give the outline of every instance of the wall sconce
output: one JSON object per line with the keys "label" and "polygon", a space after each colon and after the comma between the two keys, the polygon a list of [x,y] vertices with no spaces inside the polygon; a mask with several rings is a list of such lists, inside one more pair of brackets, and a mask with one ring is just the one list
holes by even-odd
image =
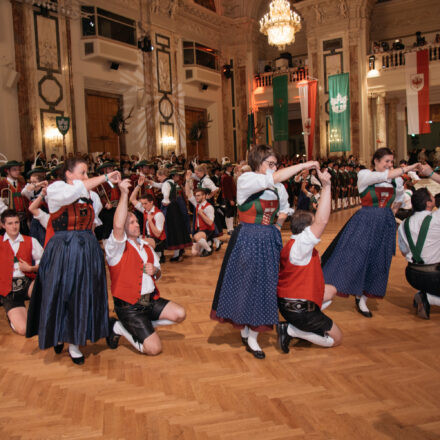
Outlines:
{"label": "wall sconce", "polygon": [[47,128],[45,131],[44,138],[48,141],[57,141],[62,139],[62,135],[61,134],[57,128],[51,127],[52,128]]}
{"label": "wall sconce", "polygon": [[170,149],[176,146],[177,143],[175,138],[172,136],[163,136],[160,141],[162,146],[165,148]]}

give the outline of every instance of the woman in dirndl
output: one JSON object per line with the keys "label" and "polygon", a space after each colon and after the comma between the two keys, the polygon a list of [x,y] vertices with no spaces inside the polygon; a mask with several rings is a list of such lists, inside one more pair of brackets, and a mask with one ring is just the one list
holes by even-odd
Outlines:
{"label": "woman in dirndl", "polygon": [[166,168],[160,168],[157,172],[157,178],[161,184],[161,189],[163,197],[161,209],[165,217],[166,243],[168,249],[174,251],[173,257],[170,258],[170,262],[178,262],[183,261],[184,248],[193,246],[188,230],[188,221],[181,209],[178,199],[183,197],[182,193],[182,189],[173,178],[169,178],[169,170]]}
{"label": "woman in dirndl", "polygon": [[357,183],[361,200],[362,208],[355,213],[341,230],[322,256],[322,264],[325,282],[336,287],[340,296],[354,295],[356,308],[359,313],[365,317],[371,318],[372,314],[367,305],[367,297],[383,298],[385,296],[392,257],[395,253],[396,227],[395,214],[403,201],[404,192],[402,174],[418,168],[419,164],[393,169],[393,152],[387,148],[380,148],[374,153],[372,161],[373,170],[364,169],[359,172]]}
{"label": "woman in dirndl", "polygon": [[248,162],[253,172],[244,172],[237,180],[237,201],[240,224],[232,233],[225,255],[219,276],[212,306],[211,318],[221,322],[228,322],[241,329],[241,337],[247,351],[259,359],[263,359],[265,355],[258,343],[257,339],[260,332],[271,330],[273,325],[278,323],[277,289],[280,253],[282,248],[282,241],[280,231],[283,222],[290,212],[287,194],[283,182],[302,170],[319,167],[317,162],[309,162],[292,166],[276,171],[278,163],[277,155],[271,147],[264,145],[259,145],[249,152]]}
{"label": "woman in dirndl", "polygon": [[88,179],[86,162],[82,159],[74,158],[67,160],[64,165],[64,181],[58,181],[48,186],[46,198],[50,215],[50,220],[54,234],[47,244],[40,263],[38,275],[34,287],[28,312],[27,337],[38,335],[40,349],[54,347],[55,353],[61,353],[64,343],[69,343],[69,354],[73,362],[79,365],[84,363],[84,356],[78,347],[86,344],[87,339],[93,342],[108,335],[108,298],[103,253],[93,232],[95,216],[94,205],[91,194],[91,189],[105,182],[117,183],[121,178],[118,171]]}

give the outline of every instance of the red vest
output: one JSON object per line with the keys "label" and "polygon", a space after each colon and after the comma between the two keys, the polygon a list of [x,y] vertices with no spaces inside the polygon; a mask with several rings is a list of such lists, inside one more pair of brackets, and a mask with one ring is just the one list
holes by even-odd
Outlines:
{"label": "red vest", "polygon": [[[152,230],[148,231],[147,230],[146,225],[148,218],[148,213],[147,213],[144,208],[143,215],[143,222],[142,229],[144,236],[148,235],[148,232],[152,233],[150,235],[155,238],[161,241],[165,240],[166,238],[165,225],[163,225],[163,228],[161,233],[159,237],[157,237],[153,234]],[[152,223],[153,221],[154,226],[156,226],[156,222],[155,217],[156,214],[162,212],[155,206],[154,205],[154,210],[152,214],[153,218]]]}
{"label": "red vest", "polygon": [[383,187],[372,185],[368,186],[360,195],[361,201],[362,206],[370,206],[383,208],[387,207],[391,207],[394,201],[395,197],[395,183],[393,179],[392,183],[394,187]]}
{"label": "red vest", "polygon": [[215,224],[214,222],[210,225],[207,224],[202,218],[199,214],[200,210],[205,211],[202,209],[211,204],[207,203],[209,202],[205,202],[204,206],[202,208],[201,204],[197,204],[196,209],[196,229],[197,227],[197,220],[198,222],[198,230],[203,231],[214,231],[215,229]]}
{"label": "red vest", "polygon": [[50,214],[50,222],[54,231],[65,231],[92,230],[95,216],[92,203],[81,203],[75,202],[71,204],[63,206],[57,211]]}
{"label": "red vest", "polygon": [[324,294],[325,283],[319,255],[316,249],[313,249],[312,257],[308,265],[304,266],[299,266],[291,264],[289,257],[291,248],[295,241],[293,238],[284,247],[281,252],[280,259],[280,267],[277,291],[278,297],[285,298],[305,299],[313,302],[321,308]]}
{"label": "red vest", "polygon": [[[12,204],[9,208],[14,210],[19,213],[28,212],[29,200],[25,197],[21,195],[21,191],[22,191],[24,187],[21,182],[17,179],[17,185],[16,189],[12,184],[10,184],[6,177],[5,178],[0,179],[0,190],[9,189],[11,192]],[[9,199],[9,193],[6,191],[4,191],[4,196]]]}
{"label": "red vest", "polygon": [[[0,242],[0,296],[7,296],[11,291],[14,266],[14,253],[10,244],[9,240],[3,242],[3,237],[1,237]],[[32,238],[28,236],[23,236],[24,241],[20,243],[16,256],[18,260],[22,259],[32,266]],[[25,273],[26,276],[32,279],[36,277],[36,273]]]}
{"label": "red vest", "polygon": [[[136,249],[127,241],[123,255],[119,263],[114,266],[109,266],[111,281],[111,291],[113,296],[131,304],[135,304],[139,300],[141,293],[143,273],[143,261]],[[154,264],[154,257],[153,252],[148,245],[143,245],[147,255],[147,262]],[[158,299],[160,294],[157,288],[155,289],[153,299]]]}

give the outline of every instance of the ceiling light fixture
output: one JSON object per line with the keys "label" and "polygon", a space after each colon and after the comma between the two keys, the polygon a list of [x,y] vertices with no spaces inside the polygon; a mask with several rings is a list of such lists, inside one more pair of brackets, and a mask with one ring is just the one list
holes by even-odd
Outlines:
{"label": "ceiling light fixture", "polygon": [[286,45],[292,44],[295,40],[295,33],[301,29],[301,19],[299,15],[290,9],[290,3],[286,0],[272,0],[270,4],[270,11],[261,18],[260,23],[260,32],[268,36],[268,41],[270,45],[277,46],[279,50],[284,50]]}

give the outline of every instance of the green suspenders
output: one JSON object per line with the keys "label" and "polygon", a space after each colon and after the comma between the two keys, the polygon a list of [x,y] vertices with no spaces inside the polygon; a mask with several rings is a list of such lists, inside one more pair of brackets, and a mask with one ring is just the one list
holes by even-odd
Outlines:
{"label": "green suspenders", "polygon": [[416,245],[415,245],[413,240],[411,236],[409,225],[409,220],[411,217],[407,218],[404,222],[404,229],[413,258],[413,262],[417,264],[424,264],[422,257],[421,259],[421,254],[427,235],[430,223],[432,219],[432,215],[427,215],[424,219],[421,226]]}

